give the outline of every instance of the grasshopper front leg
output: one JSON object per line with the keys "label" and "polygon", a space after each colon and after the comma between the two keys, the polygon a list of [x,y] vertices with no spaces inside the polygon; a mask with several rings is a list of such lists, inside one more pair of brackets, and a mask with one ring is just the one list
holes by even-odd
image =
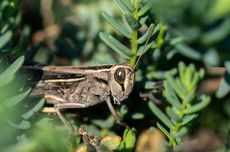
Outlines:
{"label": "grasshopper front leg", "polygon": [[106,102],[109,109],[116,122],[117,123],[121,125],[127,127],[125,128],[129,128],[128,125],[123,122],[121,118],[117,113],[114,108],[111,102],[111,99],[107,99]]}

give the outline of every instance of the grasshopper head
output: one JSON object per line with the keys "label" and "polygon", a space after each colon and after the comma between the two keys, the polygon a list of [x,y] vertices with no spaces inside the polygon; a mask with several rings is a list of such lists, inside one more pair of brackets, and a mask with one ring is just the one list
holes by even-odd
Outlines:
{"label": "grasshopper head", "polygon": [[111,94],[113,97],[115,103],[120,104],[120,102],[124,100],[128,97],[132,90],[135,82],[135,75],[134,71],[132,67],[128,65],[114,65],[111,70],[111,80],[110,82]]}

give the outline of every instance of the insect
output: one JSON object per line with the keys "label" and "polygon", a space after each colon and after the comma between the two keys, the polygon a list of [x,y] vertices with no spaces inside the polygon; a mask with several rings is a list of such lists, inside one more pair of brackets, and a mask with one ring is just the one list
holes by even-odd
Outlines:
{"label": "insect", "polygon": [[117,123],[121,123],[121,119],[117,114],[111,102],[113,100],[115,104],[119,104],[128,97],[132,90],[135,82],[135,73],[132,67],[128,65],[124,64],[115,64],[113,65],[87,66],[83,67],[69,66],[51,66],[37,67],[32,67],[33,70],[37,70],[41,74],[42,74],[40,79],[31,93],[31,96],[43,96],[49,104],[53,104],[55,111],[62,121],[68,126],[66,121],[60,111],[61,109],[78,108],[86,108],[100,103],[106,101],[108,107],[110,111],[115,119]]}

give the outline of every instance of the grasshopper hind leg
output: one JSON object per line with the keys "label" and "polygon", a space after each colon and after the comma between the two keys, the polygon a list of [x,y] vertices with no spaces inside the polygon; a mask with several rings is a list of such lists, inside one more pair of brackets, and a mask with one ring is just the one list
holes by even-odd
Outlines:
{"label": "grasshopper hind leg", "polygon": [[61,113],[60,110],[63,109],[78,108],[84,108],[88,107],[84,104],[76,103],[56,103],[58,104],[54,104],[54,108],[56,113],[61,120],[67,128],[68,128],[72,130],[74,130],[74,128],[64,117]]}

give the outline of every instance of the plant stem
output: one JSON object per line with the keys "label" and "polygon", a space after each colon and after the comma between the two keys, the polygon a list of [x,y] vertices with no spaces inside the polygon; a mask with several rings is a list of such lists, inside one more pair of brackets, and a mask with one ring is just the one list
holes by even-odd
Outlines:
{"label": "plant stem", "polygon": [[[133,66],[134,66],[137,58],[138,48],[138,42],[137,44],[138,36],[138,29],[136,28],[137,29],[133,29],[131,41],[132,58],[131,56],[130,60],[130,64]],[[135,20],[138,21],[138,0],[133,0],[133,7],[134,9],[133,14],[132,14]]]}

